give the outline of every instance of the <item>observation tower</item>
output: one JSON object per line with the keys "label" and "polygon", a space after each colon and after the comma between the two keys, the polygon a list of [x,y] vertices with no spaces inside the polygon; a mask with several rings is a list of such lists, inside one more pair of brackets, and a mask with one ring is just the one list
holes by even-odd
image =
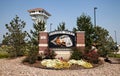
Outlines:
{"label": "observation tower", "polygon": [[[42,8],[34,8],[36,9],[32,9],[28,10],[29,13],[32,19],[35,23],[36,24],[38,24],[38,22],[45,22],[45,24],[47,24],[47,20],[51,15],[51,14],[47,12],[47,11]],[[46,28],[46,25],[45,26]]]}

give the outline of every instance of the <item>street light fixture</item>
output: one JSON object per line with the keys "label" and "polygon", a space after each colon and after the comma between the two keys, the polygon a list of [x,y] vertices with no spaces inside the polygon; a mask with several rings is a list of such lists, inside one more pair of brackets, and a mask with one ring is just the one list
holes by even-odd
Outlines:
{"label": "street light fixture", "polygon": [[94,7],[94,25],[96,28],[96,11],[97,7]]}
{"label": "street light fixture", "polygon": [[117,45],[117,39],[116,30],[114,31],[115,33],[115,41]]}

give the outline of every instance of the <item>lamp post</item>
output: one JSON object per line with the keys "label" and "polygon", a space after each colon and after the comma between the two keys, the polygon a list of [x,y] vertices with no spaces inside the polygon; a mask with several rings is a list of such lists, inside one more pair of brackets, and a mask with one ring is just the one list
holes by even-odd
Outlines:
{"label": "lamp post", "polygon": [[94,7],[94,25],[96,28],[96,11],[97,7]]}
{"label": "lamp post", "polygon": [[115,41],[117,45],[117,39],[116,30],[114,31],[115,33]]}
{"label": "lamp post", "polygon": [[116,41],[115,50],[115,56],[116,56],[118,49],[117,43],[117,39],[116,30],[114,31],[115,33],[115,43]]}
{"label": "lamp post", "polygon": [[50,23],[50,33],[52,30],[52,23]]}

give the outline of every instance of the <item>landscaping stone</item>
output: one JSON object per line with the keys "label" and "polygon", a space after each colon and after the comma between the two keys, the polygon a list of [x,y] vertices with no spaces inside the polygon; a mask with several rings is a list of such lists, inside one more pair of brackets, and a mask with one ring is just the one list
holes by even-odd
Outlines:
{"label": "landscaping stone", "polygon": [[0,59],[0,76],[119,76],[120,74],[120,64],[113,64],[105,63],[97,67],[91,69],[87,69],[73,70],[56,70],[44,69],[32,67],[22,64],[22,62],[20,61],[22,61],[24,57],[20,57],[22,58],[10,59]]}

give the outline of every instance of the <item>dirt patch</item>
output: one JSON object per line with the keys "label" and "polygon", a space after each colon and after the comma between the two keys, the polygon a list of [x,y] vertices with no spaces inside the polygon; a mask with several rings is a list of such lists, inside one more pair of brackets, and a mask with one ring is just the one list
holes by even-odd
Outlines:
{"label": "dirt patch", "polygon": [[0,70],[0,76],[2,75],[2,70]]}

